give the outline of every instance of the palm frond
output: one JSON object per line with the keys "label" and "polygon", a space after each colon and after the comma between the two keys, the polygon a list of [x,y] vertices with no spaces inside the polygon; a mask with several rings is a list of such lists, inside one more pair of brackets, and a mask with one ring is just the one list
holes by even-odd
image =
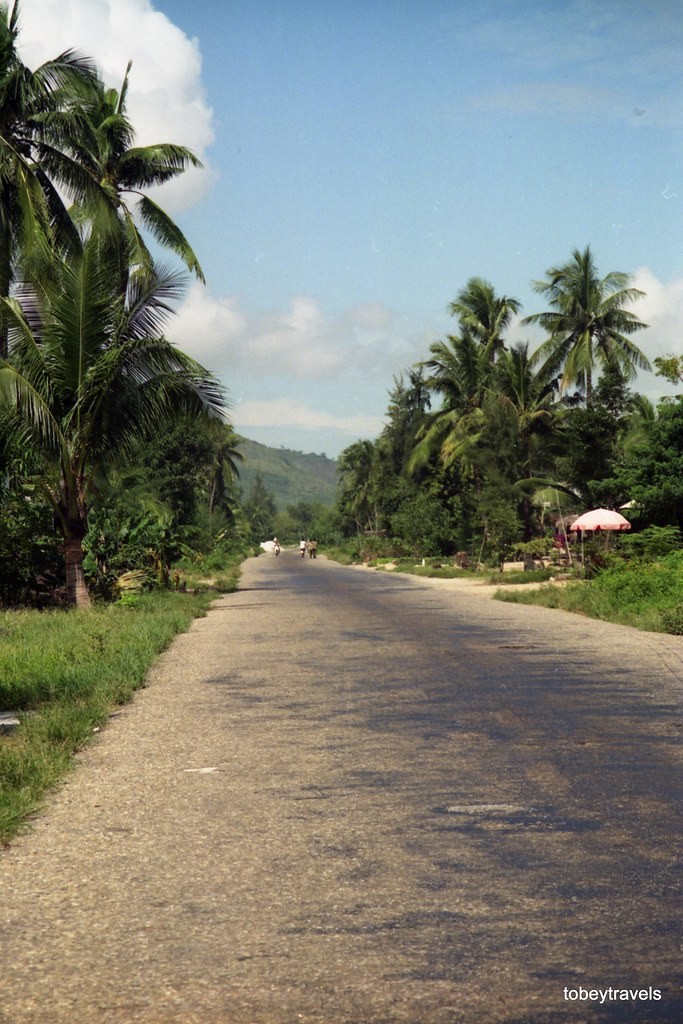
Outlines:
{"label": "palm frond", "polygon": [[0,394],[9,407],[17,412],[25,429],[29,432],[31,439],[48,453],[68,460],[68,450],[58,422],[51,411],[50,404],[31,382],[12,366],[0,360]]}
{"label": "palm frond", "polygon": [[126,340],[133,338],[156,337],[162,333],[164,326],[174,312],[173,304],[183,296],[186,278],[184,273],[157,264],[151,268],[141,267],[131,274],[128,285],[128,289],[125,320],[122,324],[121,337]]}
{"label": "palm frond", "polygon": [[181,230],[175,223],[159,206],[146,196],[142,196],[138,202],[138,208],[142,222],[161,245],[168,248],[176,254],[195,275],[200,281],[205,282],[204,275],[196,255]]}

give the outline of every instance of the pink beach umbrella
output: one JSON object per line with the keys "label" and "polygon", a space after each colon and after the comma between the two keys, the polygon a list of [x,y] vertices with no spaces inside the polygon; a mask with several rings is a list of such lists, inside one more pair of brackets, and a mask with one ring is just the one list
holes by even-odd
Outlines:
{"label": "pink beach umbrella", "polygon": [[585,513],[577,518],[570,526],[570,530],[579,532],[581,536],[581,559],[585,569],[585,564],[583,551],[584,543],[584,532],[589,531],[597,532],[608,531],[622,531],[631,529],[631,523],[619,513],[608,509],[600,508]]}
{"label": "pink beach umbrella", "polygon": [[583,514],[570,525],[570,531],[623,531],[631,528],[631,523],[619,513],[608,509],[600,508]]}

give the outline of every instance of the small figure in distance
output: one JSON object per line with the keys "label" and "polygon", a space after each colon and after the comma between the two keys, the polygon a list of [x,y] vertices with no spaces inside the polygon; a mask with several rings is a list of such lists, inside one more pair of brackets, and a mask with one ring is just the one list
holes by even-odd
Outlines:
{"label": "small figure in distance", "polygon": [[318,544],[317,540],[313,539],[309,539],[308,544],[309,557],[315,559],[317,556],[317,550]]}
{"label": "small figure in distance", "polygon": [[276,556],[276,557],[280,555],[281,547],[277,537],[274,537],[273,544],[274,542],[274,552]]}
{"label": "small figure in distance", "polygon": [[305,558],[306,551],[307,547],[307,543],[305,539],[302,538],[300,542],[299,547],[300,553],[302,558]]}

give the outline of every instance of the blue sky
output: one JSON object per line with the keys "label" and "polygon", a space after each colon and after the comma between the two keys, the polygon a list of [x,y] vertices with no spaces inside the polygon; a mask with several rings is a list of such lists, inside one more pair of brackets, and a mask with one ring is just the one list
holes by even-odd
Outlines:
{"label": "blue sky", "polygon": [[[531,282],[590,243],[601,271],[626,270],[647,293],[637,312],[652,326],[636,340],[650,357],[683,349],[682,145],[683,107],[683,4],[678,0],[497,0],[214,0],[69,0],[21,0],[27,51],[52,55],[67,44],[92,52],[115,83],[132,56],[130,104],[143,141],[176,141],[190,146],[203,158],[206,170],[159,194],[195,246],[207,276],[207,287],[192,285],[169,334],[223,379],[230,391],[234,426],[257,441],[334,455],[356,439],[378,434],[394,377],[428,354],[429,345],[455,328],[446,308],[470,277],[481,276],[523,303],[523,316],[544,308]],[[666,390],[660,379],[641,374],[637,386],[653,396]],[[540,336],[514,325],[508,340],[541,341]]]}

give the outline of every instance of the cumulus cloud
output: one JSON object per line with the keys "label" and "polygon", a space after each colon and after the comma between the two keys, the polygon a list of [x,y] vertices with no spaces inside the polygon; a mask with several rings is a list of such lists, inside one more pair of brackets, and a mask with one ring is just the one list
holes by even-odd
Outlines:
{"label": "cumulus cloud", "polygon": [[149,0],[21,0],[19,49],[25,62],[34,67],[68,49],[75,49],[95,60],[107,85],[120,89],[128,61],[132,60],[127,101],[127,109],[141,145],[163,142],[172,142],[190,147],[206,166],[204,170],[189,170],[175,181],[162,186],[163,206],[172,214],[194,203],[209,190],[216,178],[216,173],[208,164],[206,153],[214,138],[211,109],[208,104],[201,79],[202,63],[197,41],[189,39],[165,14],[155,10]]}
{"label": "cumulus cloud", "polygon": [[[683,355],[683,341],[681,337],[681,324],[683,320],[683,279],[679,278],[666,283],[659,281],[647,267],[638,269],[633,276],[633,286],[646,293],[632,308],[641,320],[648,324],[648,328],[633,337],[652,364],[655,358],[672,354]],[[671,392],[671,386],[662,378],[650,373],[640,373],[635,387],[652,399]]]}
{"label": "cumulus cloud", "polygon": [[195,282],[189,289],[187,297],[168,327],[166,333],[169,339],[216,374],[225,371],[239,363],[243,345],[249,329],[248,317],[240,309],[236,299],[229,297],[213,297],[205,287]]}
{"label": "cumulus cloud", "polygon": [[389,378],[396,367],[404,368],[421,356],[423,343],[411,326],[400,321],[381,303],[355,306],[334,316],[327,315],[316,299],[308,296],[293,296],[286,308],[262,313],[250,313],[241,308],[237,299],[230,297],[217,298],[199,284],[193,284],[168,331],[169,338],[216,373],[251,373],[257,368],[261,376],[291,376],[301,380],[330,379],[343,372],[348,376],[359,375]]}
{"label": "cumulus cloud", "polygon": [[278,444],[286,436],[289,445],[314,450],[339,451],[357,437],[374,438],[381,432],[392,380],[425,354],[428,342],[426,326],[401,319],[381,303],[360,304],[330,316],[311,296],[293,296],[284,308],[264,312],[247,311],[235,297],[215,297],[201,285],[194,283],[167,332],[167,337],[225,381],[232,394],[237,396],[229,414],[237,430],[268,444]]}
{"label": "cumulus cloud", "polygon": [[641,345],[650,359],[671,353],[680,353],[683,348],[683,341],[681,337],[681,323],[683,323],[683,279],[677,279],[667,283],[660,282],[648,268],[644,267],[638,269],[633,276],[633,286],[646,293],[633,307],[639,318],[648,324],[648,329],[639,335]]}
{"label": "cumulus cloud", "polygon": [[315,300],[304,296],[292,297],[289,309],[261,317],[248,341],[248,353],[262,365],[268,366],[277,373],[285,372],[300,377],[318,378],[327,376],[339,370],[344,360],[344,354],[331,341],[330,326]]}

